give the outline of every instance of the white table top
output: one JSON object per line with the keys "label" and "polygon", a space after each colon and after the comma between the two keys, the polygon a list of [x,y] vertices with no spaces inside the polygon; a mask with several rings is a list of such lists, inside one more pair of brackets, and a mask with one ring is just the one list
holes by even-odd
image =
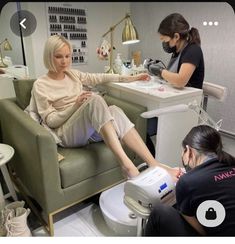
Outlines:
{"label": "white table top", "polygon": [[0,144],[0,167],[5,164],[11,159],[14,154],[14,149],[10,146],[6,144]]}
{"label": "white table top", "polygon": [[13,77],[11,77],[7,74],[0,74],[0,99],[8,98],[13,97],[15,97],[15,93],[13,84],[12,79],[13,81]]}
{"label": "white table top", "polygon": [[28,71],[28,67],[23,65],[11,65],[13,66],[9,66],[5,68],[0,68],[5,71],[5,74],[1,74],[2,77],[13,78],[23,79],[27,79],[29,75]]}
{"label": "white table top", "polygon": [[193,94],[195,95],[195,93],[202,94],[202,89],[200,89],[189,87],[185,87],[181,89],[175,88],[170,85],[164,81],[159,80],[155,78],[152,78],[149,82],[143,81],[136,81],[128,83],[120,82],[122,83],[112,83],[114,82],[107,83],[108,86],[116,88],[140,95],[149,96],[150,94],[152,98],[158,100],[162,100],[162,99],[166,100],[170,99],[173,100],[180,96],[189,97]]}

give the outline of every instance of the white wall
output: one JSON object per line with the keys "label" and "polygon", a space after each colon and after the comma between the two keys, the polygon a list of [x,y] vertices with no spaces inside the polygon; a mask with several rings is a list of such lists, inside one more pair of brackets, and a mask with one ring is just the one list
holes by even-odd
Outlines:
{"label": "white wall", "polygon": [[13,14],[17,13],[17,6],[15,2],[9,2],[2,8],[0,16],[0,42],[1,42],[6,38],[8,39],[12,47],[12,51],[6,51],[2,50],[2,53],[3,57],[7,56],[11,57],[13,63],[16,64],[23,64],[22,50],[20,37],[15,35],[11,30],[10,27],[10,20]]}
{"label": "white wall", "polygon": [[[228,95],[224,103],[213,100],[209,100],[208,111],[212,118],[217,121],[222,118],[223,120],[222,129],[235,133],[235,111],[234,107],[235,101],[235,40],[235,27],[234,29],[235,17],[232,7],[228,3],[222,2],[200,2],[196,3],[192,2],[187,3],[179,2],[147,2],[143,3],[131,2],[131,11],[133,19],[140,36],[141,42],[134,47],[130,46],[130,52],[134,50],[141,50],[143,58],[150,57],[161,59],[166,63],[169,61],[170,55],[165,53],[162,48],[157,31],[159,24],[164,17],[174,12],[179,12],[186,18],[191,26],[198,28],[201,37],[202,47],[204,55],[205,65],[205,81],[214,83],[228,87]],[[203,21],[219,21],[219,26],[203,26]]]}
{"label": "white wall", "polygon": [[[7,56],[11,57],[13,64],[23,64],[22,48],[21,43],[21,39],[12,32],[10,28],[10,20],[13,15],[17,12],[17,6],[15,2],[9,2],[8,4],[4,5],[1,11],[0,18],[0,42],[1,42],[6,38],[8,39],[12,47],[12,51],[4,51],[1,47],[3,59],[6,55]],[[4,98],[13,97],[15,96],[14,87],[13,88],[12,78],[7,78],[3,76],[0,76],[0,99]]]}
{"label": "white wall", "polygon": [[[77,2],[71,2],[72,7],[87,9],[87,20],[88,38],[87,42],[88,52],[88,65],[83,65],[73,66],[83,71],[96,72],[104,72],[104,65],[108,65],[108,61],[102,61],[97,58],[96,49],[100,43],[102,35],[113,25],[125,16],[126,12],[128,12],[130,4],[128,3],[113,3],[111,2],[105,3]],[[48,37],[46,15],[46,4],[41,2],[31,3],[23,3],[22,1],[21,6],[22,10],[27,10],[35,15],[37,22],[37,27],[35,32],[31,36],[24,38],[27,63],[29,66],[31,77],[36,77],[45,73],[46,71],[43,64],[42,55],[45,41]],[[121,52],[125,58],[128,53],[128,47],[121,44],[121,36],[124,23],[123,23],[115,29],[114,36],[114,46],[117,48],[114,52],[114,59],[117,52]],[[107,41],[110,38],[108,34]],[[63,4],[62,2],[57,4]]]}

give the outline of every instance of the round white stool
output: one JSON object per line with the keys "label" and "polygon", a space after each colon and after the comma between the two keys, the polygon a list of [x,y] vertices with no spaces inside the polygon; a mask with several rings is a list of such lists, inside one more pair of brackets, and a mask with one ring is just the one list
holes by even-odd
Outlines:
{"label": "round white stool", "polygon": [[9,192],[9,193],[4,195],[2,190],[1,183],[0,184],[0,209],[2,209],[5,205],[5,199],[6,199],[11,196],[12,196],[15,201],[19,200],[17,198],[17,196],[15,190],[10,178],[7,167],[6,168],[6,163],[13,157],[14,153],[14,149],[10,146],[6,144],[0,144],[0,166],[2,173],[4,179],[8,188]]}

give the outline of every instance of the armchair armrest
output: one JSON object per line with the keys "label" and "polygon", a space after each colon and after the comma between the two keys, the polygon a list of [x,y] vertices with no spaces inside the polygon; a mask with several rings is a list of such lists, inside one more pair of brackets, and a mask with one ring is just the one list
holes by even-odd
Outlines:
{"label": "armchair armrest", "polygon": [[15,99],[4,99],[0,101],[0,115],[1,113],[0,121],[2,137],[3,142],[12,146],[15,150],[14,156],[10,163],[10,165],[14,170],[21,180],[22,184],[27,187],[28,194],[37,199],[39,204],[43,206],[47,209],[47,204],[52,195],[55,190],[59,190],[60,183],[58,162],[57,153],[57,146],[51,134],[47,130],[37,123],[17,105]]}

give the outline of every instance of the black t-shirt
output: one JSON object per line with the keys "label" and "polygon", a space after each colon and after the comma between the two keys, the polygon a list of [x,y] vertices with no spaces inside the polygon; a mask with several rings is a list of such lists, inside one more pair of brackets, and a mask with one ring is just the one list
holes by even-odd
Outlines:
{"label": "black t-shirt", "polygon": [[[183,63],[188,63],[192,64],[196,66],[196,68],[186,86],[202,89],[202,86],[204,78],[204,61],[203,54],[202,50],[200,46],[196,44],[188,44],[183,50],[181,54],[181,56],[179,60],[178,68],[177,72],[179,72],[180,68]],[[171,59],[175,58],[180,54],[178,53],[174,53],[171,58]]]}
{"label": "black t-shirt", "polygon": [[207,200],[215,200],[221,203],[225,209],[225,219],[219,226],[215,227],[204,227],[204,228],[208,236],[235,236],[235,166],[229,166],[223,163],[219,163],[217,158],[214,158],[207,161],[198,166],[191,170],[181,177],[176,185],[176,197],[177,207],[179,211],[183,214],[188,216],[192,216],[196,217],[196,212],[199,205],[203,202]]}

